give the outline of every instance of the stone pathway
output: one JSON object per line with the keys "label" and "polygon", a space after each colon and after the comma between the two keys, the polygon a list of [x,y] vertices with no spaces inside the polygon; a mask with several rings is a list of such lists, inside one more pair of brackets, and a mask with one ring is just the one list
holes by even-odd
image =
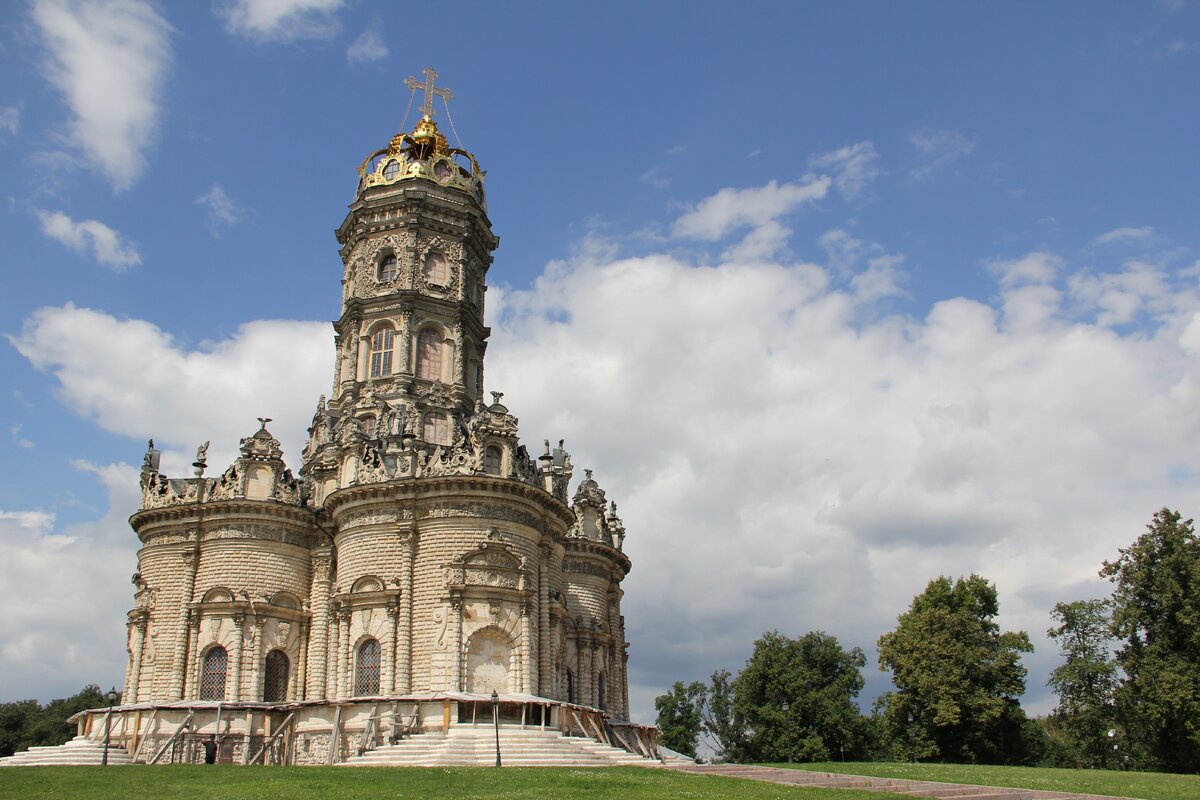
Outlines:
{"label": "stone pathway", "polygon": [[940,800],[1053,800],[1132,800],[1128,798],[1052,791],[991,787],[891,778],[885,778],[814,772],[792,769],[727,764],[709,765],[692,764],[666,767],[681,772],[717,775],[792,785],[826,788],[843,788],[882,792],[911,797],[936,798]]}

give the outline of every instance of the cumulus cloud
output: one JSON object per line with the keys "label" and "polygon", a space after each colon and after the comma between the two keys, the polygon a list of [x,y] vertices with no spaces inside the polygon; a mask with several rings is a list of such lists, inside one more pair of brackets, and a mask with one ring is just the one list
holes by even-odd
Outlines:
{"label": "cumulus cloud", "polygon": [[119,233],[103,223],[96,220],[75,221],[63,212],[38,211],[43,234],[59,242],[70,249],[81,254],[90,253],[98,262],[107,266],[116,272],[121,272],[140,264],[141,259],[136,246],[129,242]]}
{"label": "cumulus cloud", "polygon": [[0,673],[5,675],[4,697],[15,699],[36,698],[44,701],[74,694],[87,683],[121,686],[125,667],[125,616],[132,600],[129,578],[135,568],[138,543],[126,520],[138,501],[137,471],[126,464],[95,465],[76,461],[75,468],[91,475],[106,490],[110,511],[100,520],[67,526],[56,532],[55,515],[40,511],[0,511],[0,539],[5,557],[0,560],[0,602],[6,610],[0,618]]}
{"label": "cumulus cloud", "polygon": [[211,464],[232,460],[239,438],[254,432],[256,416],[270,416],[292,467],[297,467],[304,434],[319,394],[327,390],[333,363],[332,338],[327,323],[268,320],[247,323],[226,339],[190,349],[150,322],[118,319],[105,313],[70,305],[38,309],[10,341],[37,369],[54,375],[59,383],[58,396],[68,407],[108,431],[141,440],[151,438],[180,452],[180,469],[186,468],[183,458],[202,441],[213,440]]}
{"label": "cumulus cloud", "polygon": [[1099,236],[1093,241],[1093,245],[1099,246],[1117,243],[1143,243],[1155,239],[1155,232],[1152,226],[1143,227],[1123,227],[1111,230]]}
{"label": "cumulus cloud", "polygon": [[847,200],[856,199],[879,174],[878,154],[872,142],[865,141],[846,146],[817,156],[812,159],[811,164],[814,169],[831,172],[835,189]]}
{"label": "cumulus cloud", "polygon": [[971,154],[975,148],[975,143],[971,138],[956,130],[946,129],[923,128],[910,134],[909,140],[919,155],[920,163],[909,171],[910,176],[918,180],[923,180],[929,178],[945,167]]}
{"label": "cumulus cloud", "polygon": [[20,120],[20,107],[4,107],[0,109],[0,131],[14,136],[18,133]]}
{"label": "cumulus cloud", "polygon": [[348,47],[346,53],[347,62],[352,66],[360,66],[384,60],[390,52],[384,43],[377,26],[364,31]]}
{"label": "cumulus cloud", "polygon": [[171,63],[170,26],[152,4],[135,0],[37,0],[31,9],[46,50],[43,68],[45,75],[62,95],[73,115],[65,138],[87,158],[118,191],[127,189],[146,168],[145,152],[154,140],[159,125],[161,92]]}
{"label": "cumulus cloud", "polygon": [[218,13],[224,20],[228,32],[256,39],[285,42],[306,39],[328,38],[337,34],[341,29],[335,13],[344,5],[344,0],[231,0],[218,7]]}
{"label": "cumulus cloud", "polygon": [[1055,254],[1043,251],[1035,251],[1016,259],[998,259],[990,261],[987,265],[991,272],[999,278],[1001,285],[1007,288],[1025,284],[1046,284],[1052,282],[1063,267],[1063,260]]}

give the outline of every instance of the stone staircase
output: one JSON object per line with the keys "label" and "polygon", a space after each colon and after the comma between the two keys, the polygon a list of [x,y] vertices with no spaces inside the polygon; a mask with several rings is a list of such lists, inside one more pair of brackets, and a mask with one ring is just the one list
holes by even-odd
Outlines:
{"label": "stone staircase", "polygon": [[[4,758],[0,758],[0,767],[64,765],[100,765],[103,757],[103,742],[96,742],[84,736],[79,736],[60,746],[37,746]],[[108,765],[127,765],[133,763],[130,754],[120,747],[110,745],[108,749]]]}
{"label": "stone staircase", "polygon": [[[500,731],[500,747],[503,766],[590,767],[623,766],[658,766],[660,762],[630,753],[620,748],[609,746],[590,738],[564,736],[557,730],[543,730],[501,725]],[[451,726],[450,731],[412,735],[396,744],[377,748],[343,762],[342,766],[495,766],[495,731],[492,727]]]}

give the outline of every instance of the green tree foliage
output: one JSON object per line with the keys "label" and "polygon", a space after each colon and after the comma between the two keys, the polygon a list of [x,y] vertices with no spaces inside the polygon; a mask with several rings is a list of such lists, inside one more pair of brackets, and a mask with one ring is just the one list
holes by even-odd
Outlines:
{"label": "green tree foliage", "polygon": [[713,754],[714,761],[719,762],[738,761],[742,755],[743,727],[734,712],[733,677],[728,670],[721,669],[712,673],[707,693],[707,700],[703,712],[702,732]]}
{"label": "green tree foliage", "polygon": [[707,690],[703,683],[696,681],[685,686],[682,682],[676,681],[669,693],[656,697],[655,702],[657,713],[656,724],[660,732],[659,743],[670,749],[694,757],[697,753],[698,740],[700,735]]}
{"label": "green tree foliage", "polygon": [[35,700],[30,700],[0,704],[0,758],[34,746],[63,744],[75,735],[75,726],[65,721],[74,714],[85,709],[107,706],[107,702],[97,686],[91,684],[72,697],[54,700],[46,706],[40,706]]}
{"label": "green tree foliage", "polygon": [[1200,771],[1200,545],[1191,520],[1182,520],[1179,513],[1165,508],[1156,513],[1144,533],[1113,562],[1105,562],[1099,574],[1115,583],[1111,632],[1123,642],[1115,657],[1126,678],[1115,691],[1120,745],[1133,766],[1189,773]]}
{"label": "green tree foliage", "polygon": [[734,716],[745,728],[742,745],[746,759],[761,761],[823,761],[843,751],[858,753],[862,737],[862,720],[854,699],[863,687],[862,669],[866,659],[859,647],[845,651],[833,636],[816,630],[794,640],[772,631],[764,634],[755,644],[753,653],[733,685]]}
{"label": "green tree foliage", "polygon": [[1104,598],[1056,604],[1051,615],[1057,624],[1046,632],[1058,644],[1065,662],[1053,671],[1048,682],[1058,695],[1059,702],[1055,712],[1055,732],[1071,754],[1071,760],[1090,767],[1107,768],[1111,746],[1107,733],[1114,725],[1114,696],[1118,683],[1117,666],[1110,652],[1110,602]]}
{"label": "green tree foliage", "polygon": [[1026,632],[1001,632],[994,619],[998,611],[997,590],[988,580],[975,574],[953,581],[944,576],[931,581],[922,594],[915,597],[908,611],[899,616],[897,628],[878,640],[880,669],[891,670],[896,691],[888,692],[876,702],[894,749],[906,750],[912,757],[983,763],[1026,763],[1032,756],[1025,737],[1031,730],[1017,700],[1025,689],[1026,669],[1020,664],[1020,654],[1033,651]]}

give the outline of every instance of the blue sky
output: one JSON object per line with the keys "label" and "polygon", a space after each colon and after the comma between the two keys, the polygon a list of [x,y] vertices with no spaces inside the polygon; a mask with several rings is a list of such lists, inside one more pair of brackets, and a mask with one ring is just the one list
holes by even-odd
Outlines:
{"label": "blue sky", "polygon": [[[333,233],[352,198],[358,161],[415,119],[403,80],[432,64],[456,96],[441,127],[488,169],[489,213],[502,242],[490,276],[488,388],[504,390],[528,444],[560,436],[621,505],[635,568],[626,584],[635,705],[644,718],[669,683],[739,666],[762,630],[825,630],[868,650],[930,577],[979,571],[999,584],[1003,623],[1034,635],[1027,706],[1040,713],[1054,705],[1043,684],[1056,656],[1043,635],[1052,603],[1105,592],[1094,572],[1164,504],[1194,515],[1200,507],[1200,332],[1196,211],[1200,27],[1193,3],[604,3],[472,3],[428,13],[395,4],[309,0],[160,4],[44,1],[0,8],[0,257],[8,288],[0,297],[3,434],[0,444],[0,596],[11,611],[0,625],[0,700],[67,695],[88,681],[119,685],[136,542],[123,521],[136,507],[134,468],[152,435],[177,475],[206,438],[217,465],[265,414],[294,462],[309,414],[331,378],[330,321],[338,312],[340,265]],[[869,662],[867,700],[887,686]]]}

